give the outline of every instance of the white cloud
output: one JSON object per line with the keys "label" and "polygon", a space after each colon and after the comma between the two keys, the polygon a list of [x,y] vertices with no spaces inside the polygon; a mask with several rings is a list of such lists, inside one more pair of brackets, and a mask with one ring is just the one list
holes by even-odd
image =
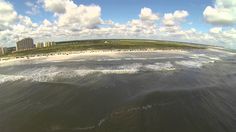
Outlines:
{"label": "white cloud", "polygon": [[44,4],[44,8],[48,11],[52,11],[51,12],[60,14],[65,13],[66,9],[65,10],[65,6],[69,3],[74,1],[68,0],[42,0],[43,4]]}
{"label": "white cloud", "polygon": [[32,2],[28,1],[24,3],[26,4],[25,5],[29,7],[32,7],[34,4]]}
{"label": "white cloud", "polygon": [[18,19],[19,17],[19,23],[17,24],[23,25],[28,27],[32,27],[35,28],[39,25],[37,24],[32,22],[30,18],[31,17],[19,15]]}
{"label": "white cloud", "polygon": [[[4,6],[0,5],[0,15],[4,15],[8,13],[7,17],[12,15],[14,19],[4,19],[0,16],[0,43],[2,43],[6,46],[12,46],[20,39],[27,37],[32,37],[36,41],[56,41],[76,39],[109,38],[134,38],[159,39],[190,42],[197,43],[204,43],[236,48],[235,42],[236,42],[236,28],[228,29],[220,27],[211,28],[208,33],[203,33],[193,28],[187,29],[181,28],[182,24],[187,23],[186,19],[189,14],[187,11],[181,10],[174,11],[173,13],[167,13],[160,17],[159,13],[154,12],[149,8],[145,7],[141,9],[137,19],[132,19],[123,24],[110,20],[102,20],[101,15],[101,7],[97,5],[77,5],[71,0],[39,0],[45,10],[54,13],[54,20],[50,20],[46,19],[37,23],[32,22],[31,18],[27,16],[18,15],[13,6],[8,2],[0,0],[1,3],[4,2]],[[37,3],[25,3],[27,6],[32,7],[39,4]],[[231,5],[231,3],[223,2],[224,6],[227,7]],[[8,28],[3,29],[4,23]]]}
{"label": "white cloud", "polygon": [[236,49],[236,43],[235,45],[236,39],[236,29],[234,28],[229,29],[225,29],[218,27],[214,28],[213,28],[209,30],[210,35],[212,39],[211,38],[211,43],[214,42],[213,44],[216,45],[223,46],[228,48],[232,48]]}
{"label": "white cloud", "polygon": [[175,26],[179,24],[179,23],[184,21],[189,14],[187,11],[184,10],[180,11],[178,10],[173,13],[168,13],[164,14],[163,24],[166,26]]}
{"label": "white cloud", "polygon": [[95,28],[97,25],[102,23],[102,19],[100,18],[101,14],[101,9],[100,7],[96,5],[92,5],[88,6],[82,5],[77,6],[77,5],[73,3],[69,3],[71,4],[66,5],[66,11],[64,14],[60,14],[58,17],[58,25],[61,26],[67,26],[74,25],[79,28],[84,28],[82,27],[91,28]]}
{"label": "white cloud", "polygon": [[29,8],[31,9],[29,10],[28,11],[27,9],[26,14],[31,15],[36,15],[40,13],[40,5],[39,7],[38,3],[33,3],[28,1],[24,3],[26,4],[25,5]]}
{"label": "white cloud", "polygon": [[214,34],[218,34],[218,33],[222,32],[222,27],[213,27],[215,28],[211,28],[209,32]]}
{"label": "white cloud", "polygon": [[14,9],[13,5],[10,3],[3,0],[0,0],[0,31],[5,29],[8,28],[9,28],[9,26],[17,21],[17,13]]}
{"label": "white cloud", "polygon": [[235,24],[236,22],[236,0],[216,0],[215,4],[212,8],[212,6],[207,6],[203,13],[204,17],[204,18],[206,21],[206,22],[217,25],[224,25]]}
{"label": "white cloud", "polygon": [[159,14],[155,13],[154,14],[150,8],[148,8],[145,7],[141,9],[141,12],[139,16],[142,21],[155,21],[159,19]]}
{"label": "white cloud", "polygon": [[67,27],[73,30],[79,30],[83,28],[96,28],[97,26],[98,25],[102,23],[101,14],[101,10],[100,6],[96,5],[79,5],[75,4],[73,0],[59,0],[61,1],[55,0],[43,0],[44,7],[46,11],[50,11],[54,13],[55,17],[56,15],[58,19],[57,22],[58,26],[63,27]]}
{"label": "white cloud", "polygon": [[184,10],[180,11],[179,10],[175,11],[173,16],[174,16],[176,20],[183,20],[190,14],[186,11]]}
{"label": "white cloud", "polygon": [[181,27],[179,26],[163,26],[159,28],[160,33],[161,32],[164,32],[173,33],[181,30]]}
{"label": "white cloud", "polygon": [[49,20],[45,19],[44,18],[43,25],[47,27],[49,26],[52,26],[52,24]]}
{"label": "white cloud", "polygon": [[166,33],[165,37],[167,35],[173,37],[177,37],[175,38],[182,36],[186,36],[186,32],[182,30],[181,25],[182,23],[186,21],[187,16],[189,16],[189,13],[187,11],[183,10],[176,10],[175,12],[171,13],[165,13],[162,19],[162,24],[160,28],[159,29],[160,32],[164,34],[165,33]]}

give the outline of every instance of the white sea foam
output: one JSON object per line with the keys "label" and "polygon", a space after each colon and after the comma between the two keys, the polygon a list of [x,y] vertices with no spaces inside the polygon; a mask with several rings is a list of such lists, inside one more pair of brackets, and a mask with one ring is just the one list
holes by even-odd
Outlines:
{"label": "white sea foam", "polygon": [[24,77],[22,76],[8,75],[4,75],[0,74],[0,84],[7,82],[16,81],[22,79],[24,79]]}
{"label": "white sea foam", "polygon": [[[58,79],[70,78],[81,77],[96,73],[107,74],[134,74],[140,71],[140,70],[157,71],[164,71],[175,70],[176,66],[172,64],[177,64],[177,65],[189,68],[201,68],[203,65],[217,61],[221,60],[220,59],[219,57],[213,55],[199,54],[190,54],[190,56],[189,60],[185,60],[175,61],[175,63],[167,62],[159,62],[152,64],[135,63],[131,64],[122,65],[118,65],[110,67],[94,67],[96,68],[78,67],[73,68],[50,66],[52,67],[36,67],[24,70],[20,72],[16,73],[12,75],[1,75],[0,73],[0,84],[5,82],[12,81],[16,81],[20,79],[35,81],[40,82],[47,82],[54,81]],[[163,56],[159,57],[136,57],[108,58],[104,58],[100,59],[94,58],[94,60],[103,61],[110,61],[131,60],[150,60],[154,61],[156,59],[168,59],[166,60],[173,58],[184,59],[184,56]],[[75,59],[69,60],[67,61],[86,61],[86,59],[80,58],[79,59]],[[23,64],[23,62],[19,61],[18,62]],[[53,61],[59,61],[57,60],[50,60]]]}
{"label": "white sea foam", "polygon": [[213,60],[208,59],[210,60],[208,60],[204,59],[206,60],[202,59],[198,59],[194,60],[195,59],[191,60],[187,60],[179,61],[174,62],[178,65],[184,66],[190,68],[200,68],[204,65],[207,64],[216,62]]}
{"label": "white sea foam", "polygon": [[142,64],[138,63],[132,63],[134,64],[124,65],[118,66],[114,68],[107,68],[101,67],[94,69],[80,69],[76,70],[77,75],[82,76],[84,76],[95,73],[110,74],[132,74],[137,73],[142,66]]}
{"label": "white sea foam", "polygon": [[59,79],[68,78],[81,77],[96,73],[109,74],[133,74],[138,72],[140,67],[141,67],[141,64],[130,64],[132,65],[127,65],[119,66],[115,68],[108,68],[102,67],[93,69],[89,69],[85,67],[83,68],[72,69],[66,68],[60,68],[52,66],[53,67],[34,68],[29,69],[19,72],[18,72],[13,75],[1,75],[0,73],[0,83],[2,83],[10,81],[16,81],[20,79],[29,80],[39,82],[50,82]]}
{"label": "white sea foam", "polygon": [[52,67],[54,66],[50,67],[46,67],[38,68],[33,68],[22,71],[23,72],[15,73],[18,75],[24,76],[25,79],[30,80],[38,81],[39,82],[43,82],[50,81],[54,80],[55,76],[57,76],[58,73],[61,73],[59,72],[63,70],[56,67]]}
{"label": "white sea foam", "polygon": [[212,52],[215,52],[221,54],[234,55],[236,55],[236,53],[235,53],[228,51],[227,51],[222,48],[209,48],[208,50]]}
{"label": "white sea foam", "polygon": [[175,70],[174,66],[169,62],[165,62],[167,63],[157,63],[150,65],[145,65],[145,69],[146,68],[150,70],[159,71],[174,70]]}
{"label": "white sea foam", "polygon": [[[73,74],[68,73],[70,72],[56,67],[44,67],[42,68],[34,68],[25,70],[21,72],[18,72],[14,74],[10,75],[4,75],[0,74],[0,84],[3,83],[11,81],[16,81],[21,79],[25,80],[29,80],[39,82],[47,82],[55,80],[56,78],[60,78],[65,76],[66,77],[70,77],[68,76]],[[65,73],[62,73],[63,72]]]}
{"label": "white sea foam", "polygon": [[133,74],[138,72],[138,70],[136,69],[110,69],[104,70],[106,69],[100,70],[87,69],[83,69],[82,70],[78,70],[74,71],[78,74],[75,75],[81,76],[85,76],[91,74],[97,73],[108,74]]}
{"label": "white sea foam", "polygon": [[98,59],[95,61],[114,61],[129,60],[151,60],[166,59],[181,59],[185,57],[182,56],[177,56],[173,57],[145,57],[147,58],[143,57],[142,58],[140,57],[131,57],[133,58],[128,57],[124,58],[108,58]]}
{"label": "white sea foam", "polygon": [[92,68],[82,67],[73,68],[59,67],[54,66],[48,67],[39,67],[29,68],[20,72],[17,72],[12,75],[0,75],[0,83],[3,83],[9,81],[16,81],[20,79],[28,80],[32,81],[41,82],[48,82],[55,81],[59,79],[70,78],[82,77],[93,74],[97,73],[106,74],[133,74],[138,73],[141,69],[145,68],[149,70],[157,71],[164,70],[174,70],[173,65],[169,62],[165,63],[156,63],[152,65],[144,65],[140,63],[135,63],[123,65],[119,65],[110,67],[98,67],[91,69]]}
{"label": "white sea foam", "polygon": [[195,59],[207,59],[216,61],[220,61],[221,60],[220,57],[215,56],[211,55],[201,54],[192,54],[194,55],[190,56],[190,58]]}
{"label": "white sea foam", "polygon": [[131,64],[118,66],[118,69],[125,69],[132,70],[141,68],[143,65],[144,64],[138,63],[135,63]]}
{"label": "white sea foam", "polygon": [[209,59],[215,61],[219,61],[222,60],[218,57],[210,57],[208,56]]}
{"label": "white sea foam", "polygon": [[193,54],[189,57],[190,59],[188,60],[176,61],[175,64],[190,68],[201,68],[203,65],[216,62],[216,61],[220,61],[221,59],[222,58],[213,55],[199,54]]}
{"label": "white sea foam", "polygon": [[201,68],[203,64],[201,62],[189,60],[187,61],[179,61],[175,62],[176,64],[187,67],[192,68]]}

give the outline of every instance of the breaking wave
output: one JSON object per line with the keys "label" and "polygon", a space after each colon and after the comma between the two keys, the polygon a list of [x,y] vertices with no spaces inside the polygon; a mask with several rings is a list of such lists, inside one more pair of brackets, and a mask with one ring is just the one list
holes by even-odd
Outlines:
{"label": "breaking wave", "polygon": [[123,58],[114,58],[106,59],[108,58],[104,59],[98,59],[95,61],[115,61],[130,60],[152,60],[167,59],[182,59],[185,57],[181,56],[177,56],[173,57],[156,57],[146,58],[144,57],[140,58],[142,57],[136,58],[138,57],[129,58],[131,57]]}
{"label": "breaking wave", "polygon": [[[176,61],[175,63],[178,65],[184,66],[190,68],[201,68],[204,64],[208,64],[209,62],[209,61],[199,61],[188,60],[184,61]],[[211,62],[213,61],[210,61],[210,63]]]}
{"label": "breaking wave", "polygon": [[175,67],[169,62],[165,63],[156,63],[152,65],[147,65],[144,67],[150,70],[158,71],[175,70]]}
{"label": "breaking wave", "polygon": [[206,64],[213,63],[217,61],[218,61],[222,60],[218,57],[210,56],[203,54],[194,54],[188,58],[190,58],[190,60],[186,60],[176,61],[175,64],[189,68],[200,68]]}
{"label": "breaking wave", "polygon": [[7,82],[21,80],[19,79],[24,79],[24,76],[8,75],[4,75],[0,74],[0,84]]}
{"label": "breaking wave", "polygon": [[[160,59],[169,58],[167,57],[158,57],[150,58],[147,60],[152,60],[152,63],[135,63],[123,65],[118,65],[110,67],[97,67],[93,68],[83,67],[73,67],[75,68],[59,67],[54,66],[46,67],[37,67],[29,68],[19,72],[17,72],[11,75],[6,75],[0,74],[0,84],[7,82],[21,80],[19,79],[26,80],[27,80],[39,82],[47,82],[56,81],[61,79],[74,78],[82,77],[93,74],[133,74],[137,73],[141,71],[168,71],[175,70],[180,66],[184,68],[200,68],[204,65],[206,64],[213,63],[220,60],[220,58],[213,56],[208,56],[204,54],[193,54],[188,57],[184,59],[182,56],[177,56],[173,58],[180,59],[182,60],[177,60],[173,61],[169,60],[166,62],[154,62],[158,60],[156,59]],[[136,57],[138,58],[123,58],[115,59],[117,58],[111,59],[98,59],[98,61],[105,61],[138,60],[145,60],[148,58],[140,58]]]}
{"label": "breaking wave", "polygon": [[136,63],[125,65],[119,65],[115,67],[107,67],[109,68],[103,67],[99,67],[92,69],[90,69],[85,67],[81,68],[65,68],[67,67],[61,68],[53,66],[49,67],[45,67],[37,68],[39,67],[27,69],[16,73],[12,75],[4,75],[0,74],[0,83],[2,83],[12,81],[16,81],[21,79],[24,80],[29,80],[39,82],[49,82],[60,79],[67,78],[73,78],[86,76],[92,74],[98,73],[103,74],[134,74],[139,72],[139,71],[144,69],[150,71],[164,71],[173,70],[175,69],[173,65],[169,62],[165,62],[167,63],[158,63],[146,65],[144,65],[140,63]]}

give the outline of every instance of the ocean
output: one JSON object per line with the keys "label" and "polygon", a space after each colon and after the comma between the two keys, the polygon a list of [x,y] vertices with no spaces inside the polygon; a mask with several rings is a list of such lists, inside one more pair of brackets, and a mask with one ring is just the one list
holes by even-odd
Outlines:
{"label": "ocean", "polygon": [[91,55],[87,56],[79,55],[67,59],[47,60],[45,58],[37,59],[21,60],[9,63],[0,63],[0,132],[236,132],[236,55],[225,51],[213,50],[190,50],[186,52],[123,52],[112,55]]}

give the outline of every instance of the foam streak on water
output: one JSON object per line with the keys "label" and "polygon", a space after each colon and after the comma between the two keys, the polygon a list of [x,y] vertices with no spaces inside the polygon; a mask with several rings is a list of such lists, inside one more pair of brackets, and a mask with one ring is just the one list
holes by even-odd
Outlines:
{"label": "foam streak on water", "polygon": [[156,63],[152,65],[144,65],[140,63],[135,63],[127,65],[121,65],[110,67],[98,67],[94,69],[90,69],[85,67],[74,68],[58,67],[52,66],[48,67],[34,68],[27,69],[23,71],[15,73],[16,74],[10,75],[1,75],[0,83],[2,83],[12,81],[16,81],[20,79],[29,80],[39,82],[51,82],[57,79],[61,79],[81,77],[96,73],[105,74],[133,74],[137,73],[143,68],[145,68],[149,70],[158,71],[170,70],[174,69],[170,62],[166,62],[168,63]]}

